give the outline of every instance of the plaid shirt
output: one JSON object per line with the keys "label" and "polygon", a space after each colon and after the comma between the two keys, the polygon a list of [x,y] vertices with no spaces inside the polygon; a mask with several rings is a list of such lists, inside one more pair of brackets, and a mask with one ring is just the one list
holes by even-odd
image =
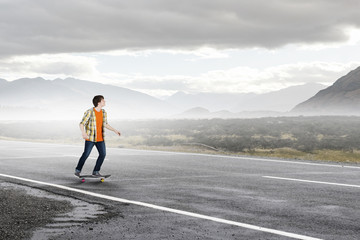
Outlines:
{"label": "plaid shirt", "polygon": [[[96,118],[95,113],[93,108],[89,109],[85,112],[81,122],[79,123],[84,125],[86,132],[89,137],[89,140],[93,142],[96,142],[97,137],[96,124]],[[107,123],[107,114],[104,109],[102,109],[103,115],[103,124],[102,126],[103,140],[105,136],[105,127]]]}

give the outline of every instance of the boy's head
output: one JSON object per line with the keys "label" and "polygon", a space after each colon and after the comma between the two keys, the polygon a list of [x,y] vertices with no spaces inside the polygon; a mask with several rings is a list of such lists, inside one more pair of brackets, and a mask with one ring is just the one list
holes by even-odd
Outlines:
{"label": "boy's head", "polygon": [[101,95],[96,95],[93,99],[93,103],[96,108],[98,105],[102,100],[103,99],[105,98]]}

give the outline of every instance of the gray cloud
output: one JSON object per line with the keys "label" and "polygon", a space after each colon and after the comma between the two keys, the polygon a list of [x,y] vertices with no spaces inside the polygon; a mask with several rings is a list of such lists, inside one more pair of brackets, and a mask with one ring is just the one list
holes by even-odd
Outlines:
{"label": "gray cloud", "polygon": [[348,37],[344,29],[348,27],[360,28],[360,16],[358,12],[360,2],[356,0],[333,1],[323,0],[305,0],[301,1],[279,0],[264,1],[260,0],[219,0],[215,1],[201,0],[194,1],[160,0],[134,0],[130,1],[110,0],[79,0],[75,1],[67,0],[58,1],[38,0],[31,1],[25,0],[0,0],[0,55],[4,56],[24,54],[79,52],[89,52],[122,49],[193,49],[204,46],[208,46],[216,48],[243,48],[252,47],[275,48],[291,43],[324,43],[345,41]]}

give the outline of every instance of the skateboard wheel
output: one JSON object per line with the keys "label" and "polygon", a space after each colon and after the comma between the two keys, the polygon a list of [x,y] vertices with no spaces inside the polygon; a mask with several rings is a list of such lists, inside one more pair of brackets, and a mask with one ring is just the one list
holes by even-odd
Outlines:
{"label": "skateboard wheel", "polygon": [[104,178],[100,178],[102,179],[99,181],[104,182]]}
{"label": "skateboard wheel", "polygon": [[84,177],[81,181],[83,184],[85,181]]}

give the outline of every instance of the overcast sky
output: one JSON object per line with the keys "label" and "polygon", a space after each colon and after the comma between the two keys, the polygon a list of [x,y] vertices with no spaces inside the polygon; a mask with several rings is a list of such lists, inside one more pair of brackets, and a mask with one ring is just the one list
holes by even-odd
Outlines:
{"label": "overcast sky", "polygon": [[48,0],[0,0],[0,77],[9,81],[24,77],[40,77],[50,79],[71,77],[119,86],[141,91],[157,97],[165,97],[178,91],[191,92],[255,92],[260,93],[311,82],[331,84],[337,79],[360,65],[360,1],[354,0],[331,1],[327,0],[185,0],[75,0],[52,1]]}

